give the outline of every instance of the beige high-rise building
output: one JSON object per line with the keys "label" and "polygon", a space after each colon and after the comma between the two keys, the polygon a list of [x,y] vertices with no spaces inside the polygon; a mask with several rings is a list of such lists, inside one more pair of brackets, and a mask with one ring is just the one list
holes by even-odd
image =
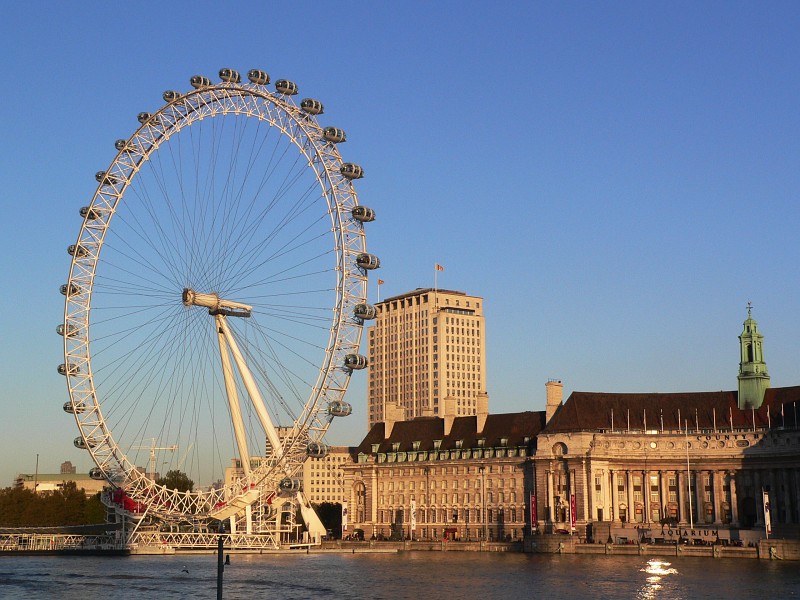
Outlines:
{"label": "beige high-rise building", "polygon": [[368,328],[369,367],[368,388],[368,426],[387,420],[406,420],[421,416],[459,416],[476,415],[479,396],[486,395],[486,371],[485,322],[483,312],[483,299],[458,291],[419,288],[412,292],[389,298],[376,305],[378,312],[373,325]]}

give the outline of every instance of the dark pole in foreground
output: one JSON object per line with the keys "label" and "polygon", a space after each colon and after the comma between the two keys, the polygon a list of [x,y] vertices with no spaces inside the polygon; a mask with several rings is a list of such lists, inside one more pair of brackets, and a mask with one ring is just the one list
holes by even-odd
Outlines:
{"label": "dark pole in foreground", "polygon": [[224,563],[223,559],[224,549],[224,530],[221,529],[218,538],[218,544],[217,553],[218,557],[217,566],[217,600],[222,600],[223,598],[222,592],[223,588],[223,581]]}

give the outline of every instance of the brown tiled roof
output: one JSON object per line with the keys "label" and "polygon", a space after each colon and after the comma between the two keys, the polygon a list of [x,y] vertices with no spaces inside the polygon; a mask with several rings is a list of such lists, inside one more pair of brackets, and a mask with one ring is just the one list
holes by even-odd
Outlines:
{"label": "brown tiled roof", "polygon": [[800,386],[781,388],[771,388],[766,391],[763,405],[757,410],[739,410],[737,404],[738,395],[737,391],[668,393],[617,393],[573,392],[544,429],[544,433],[552,433],[606,429],[624,430],[628,428],[638,430],[674,430],[683,428],[696,429],[750,428],[754,426],[758,428],[770,427],[795,426],[798,422],[797,408],[800,403]]}
{"label": "brown tiled roof", "polygon": [[484,447],[500,447],[502,438],[507,438],[508,447],[528,446],[531,450],[535,449],[536,436],[544,426],[545,411],[525,412],[488,415],[482,432],[477,432],[477,416],[455,417],[449,436],[444,436],[444,419],[436,417],[422,417],[395,423],[390,437],[386,440],[384,423],[375,424],[352,454],[355,459],[360,453],[373,454],[373,444],[378,444],[378,453],[394,452],[394,444],[400,443],[398,451],[403,452],[413,451],[413,442],[420,441],[418,451],[430,451],[434,449],[434,440],[441,440],[440,450],[455,450],[457,441],[462,441],[463,448],[478,448],[478,438],[485,438]]}

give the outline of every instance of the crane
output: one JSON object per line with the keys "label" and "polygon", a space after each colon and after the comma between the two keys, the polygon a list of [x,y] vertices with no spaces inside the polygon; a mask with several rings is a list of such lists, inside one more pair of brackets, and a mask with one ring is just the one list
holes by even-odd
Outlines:
{"label": "crane", "polygon": [[164,447],[156,447],[156,438],[152,438],[150,446],[134,446],[133,449],[149,449],[150,452],[148,477],[154,480],[156,479],[156,450],[176,451],[178,447],[177,444]]}

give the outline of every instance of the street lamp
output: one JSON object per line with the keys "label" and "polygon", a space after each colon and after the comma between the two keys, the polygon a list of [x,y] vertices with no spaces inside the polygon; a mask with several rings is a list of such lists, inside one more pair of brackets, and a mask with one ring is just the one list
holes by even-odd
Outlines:
{"label": "street lamp", "polygon": [[485,466],[481,465],[478,469],[481,476],[481,486],[482,508],[482,518],[481,516],[483,533],[482,537],[485,544],[487,537],[487,525],[486,502],[485,479]]}

